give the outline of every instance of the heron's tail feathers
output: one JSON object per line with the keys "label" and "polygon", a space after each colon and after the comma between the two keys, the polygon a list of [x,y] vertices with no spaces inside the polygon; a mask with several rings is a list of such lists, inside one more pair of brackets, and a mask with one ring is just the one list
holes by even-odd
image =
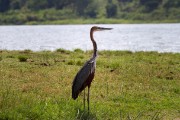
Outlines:
{"label": "heron's tail feathers", "polygon": [[77,99],[78,95],[72,94],[72,97],[75,101]]}
{"label": "heron's tail feathers", "polygon": [[78,93],[74,93],[72,90],[72,97],[75,101],[78,97]]}

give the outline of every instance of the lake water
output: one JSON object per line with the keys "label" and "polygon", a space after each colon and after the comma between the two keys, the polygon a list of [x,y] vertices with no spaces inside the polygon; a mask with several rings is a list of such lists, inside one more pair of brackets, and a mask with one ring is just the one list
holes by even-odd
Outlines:
{"label": "lake water", "polygon": [[[72,50],[78,48],[85,50],[92,50],[92,44],[89,37],[89,32],[90,28],[95,25],[24,25],[22,26],[0,26],[0,49],[15,50],[20,50],[29,49],[34,51],[49,50],[55,50],[59,48],[63,48],[65,49]],[[179,23],[175,24],[113,24],[97,25],[103,27],[110,27],[114,29],[110,31],[104,31],[96,32],[94,35],[99,50],[120,50],[143,51],[147,51],[170,52],[176,52],[180,53],[180,24]]]}

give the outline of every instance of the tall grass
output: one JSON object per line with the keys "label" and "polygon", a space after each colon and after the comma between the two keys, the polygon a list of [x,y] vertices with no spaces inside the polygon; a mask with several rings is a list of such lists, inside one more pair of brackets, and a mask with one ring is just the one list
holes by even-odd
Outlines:
{"label": "tall grass", "polygon": [[[76,119],[100,119],[105,120],[109,119],[136,120],[142,120],[146,119],[159,120],[163,119],[167,120],[172,119],[179,119],[180,97],[179,99],[180,91],[180,60],[179,62],[180,54],[178,53],[168,53],[146,52],[116,51],[100,51],[97,61],[97,65],[96,74],[91,86],[90,113],[88,116],[87,109],[83,110],[83,95],[82,93],[76,101],[71,99],[71,83],[76,73],[84,63],[84,62],[88,60],[92,53],[92,51],[83,52],[82,50],[78,49],[71,51],[67,51],[59,48],[56,52],[44,51],[40,52],[24,51],[1,51],[1,59],[0,64],[1,68],[0,75],[1,76],[0,83],[0,119],[16,119],[20,120],[29,119],[52,119],[56,120],[63,119],[69,120]],[[19,61],[19,56],[27,56],[29,60],[22,62]]]}

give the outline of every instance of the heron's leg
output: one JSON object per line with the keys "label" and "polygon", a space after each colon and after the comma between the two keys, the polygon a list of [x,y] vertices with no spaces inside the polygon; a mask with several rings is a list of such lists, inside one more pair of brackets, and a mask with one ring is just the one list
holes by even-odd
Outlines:
{"label": "heron's leg", "polygon": [[90,86],[88,86],[88,96],[87,100],[88,104],[88,115],[89,113],[89,104],[90,100],[89,102],[90,90]]}
{"label": "heron's leg", "polygon": [[85,88],[84,91],[84,100],[83,98],[84,106],[84,111],[85,109]]}

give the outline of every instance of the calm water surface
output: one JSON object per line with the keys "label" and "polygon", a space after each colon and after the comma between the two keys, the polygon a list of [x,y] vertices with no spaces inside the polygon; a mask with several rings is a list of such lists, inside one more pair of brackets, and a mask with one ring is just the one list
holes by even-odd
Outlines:
{"label": "calm water surface", "polygon": [[[89,37],[89,32],[90,28],[95,25],[39,25],[35,26],[29,25],[31,26],[22,25],[24,26],[0,26],[0,49],[15,50],[19,50],[30,49],[34,51],[47,50],[55,50],[59,48],[63,48],[65,49],[72,50],[78,48],[85,50],[89,50],[92,49],[92,44]],[[97,42],[99,50],[120,50],[143,51],[148,51],[171,52],[180,52],[180,24],[115,24],[111,25],[97,25],[103,27],[110,27],[114,29],[110,31],[106,31],[96,32],[94,35],[95,39]]]}

